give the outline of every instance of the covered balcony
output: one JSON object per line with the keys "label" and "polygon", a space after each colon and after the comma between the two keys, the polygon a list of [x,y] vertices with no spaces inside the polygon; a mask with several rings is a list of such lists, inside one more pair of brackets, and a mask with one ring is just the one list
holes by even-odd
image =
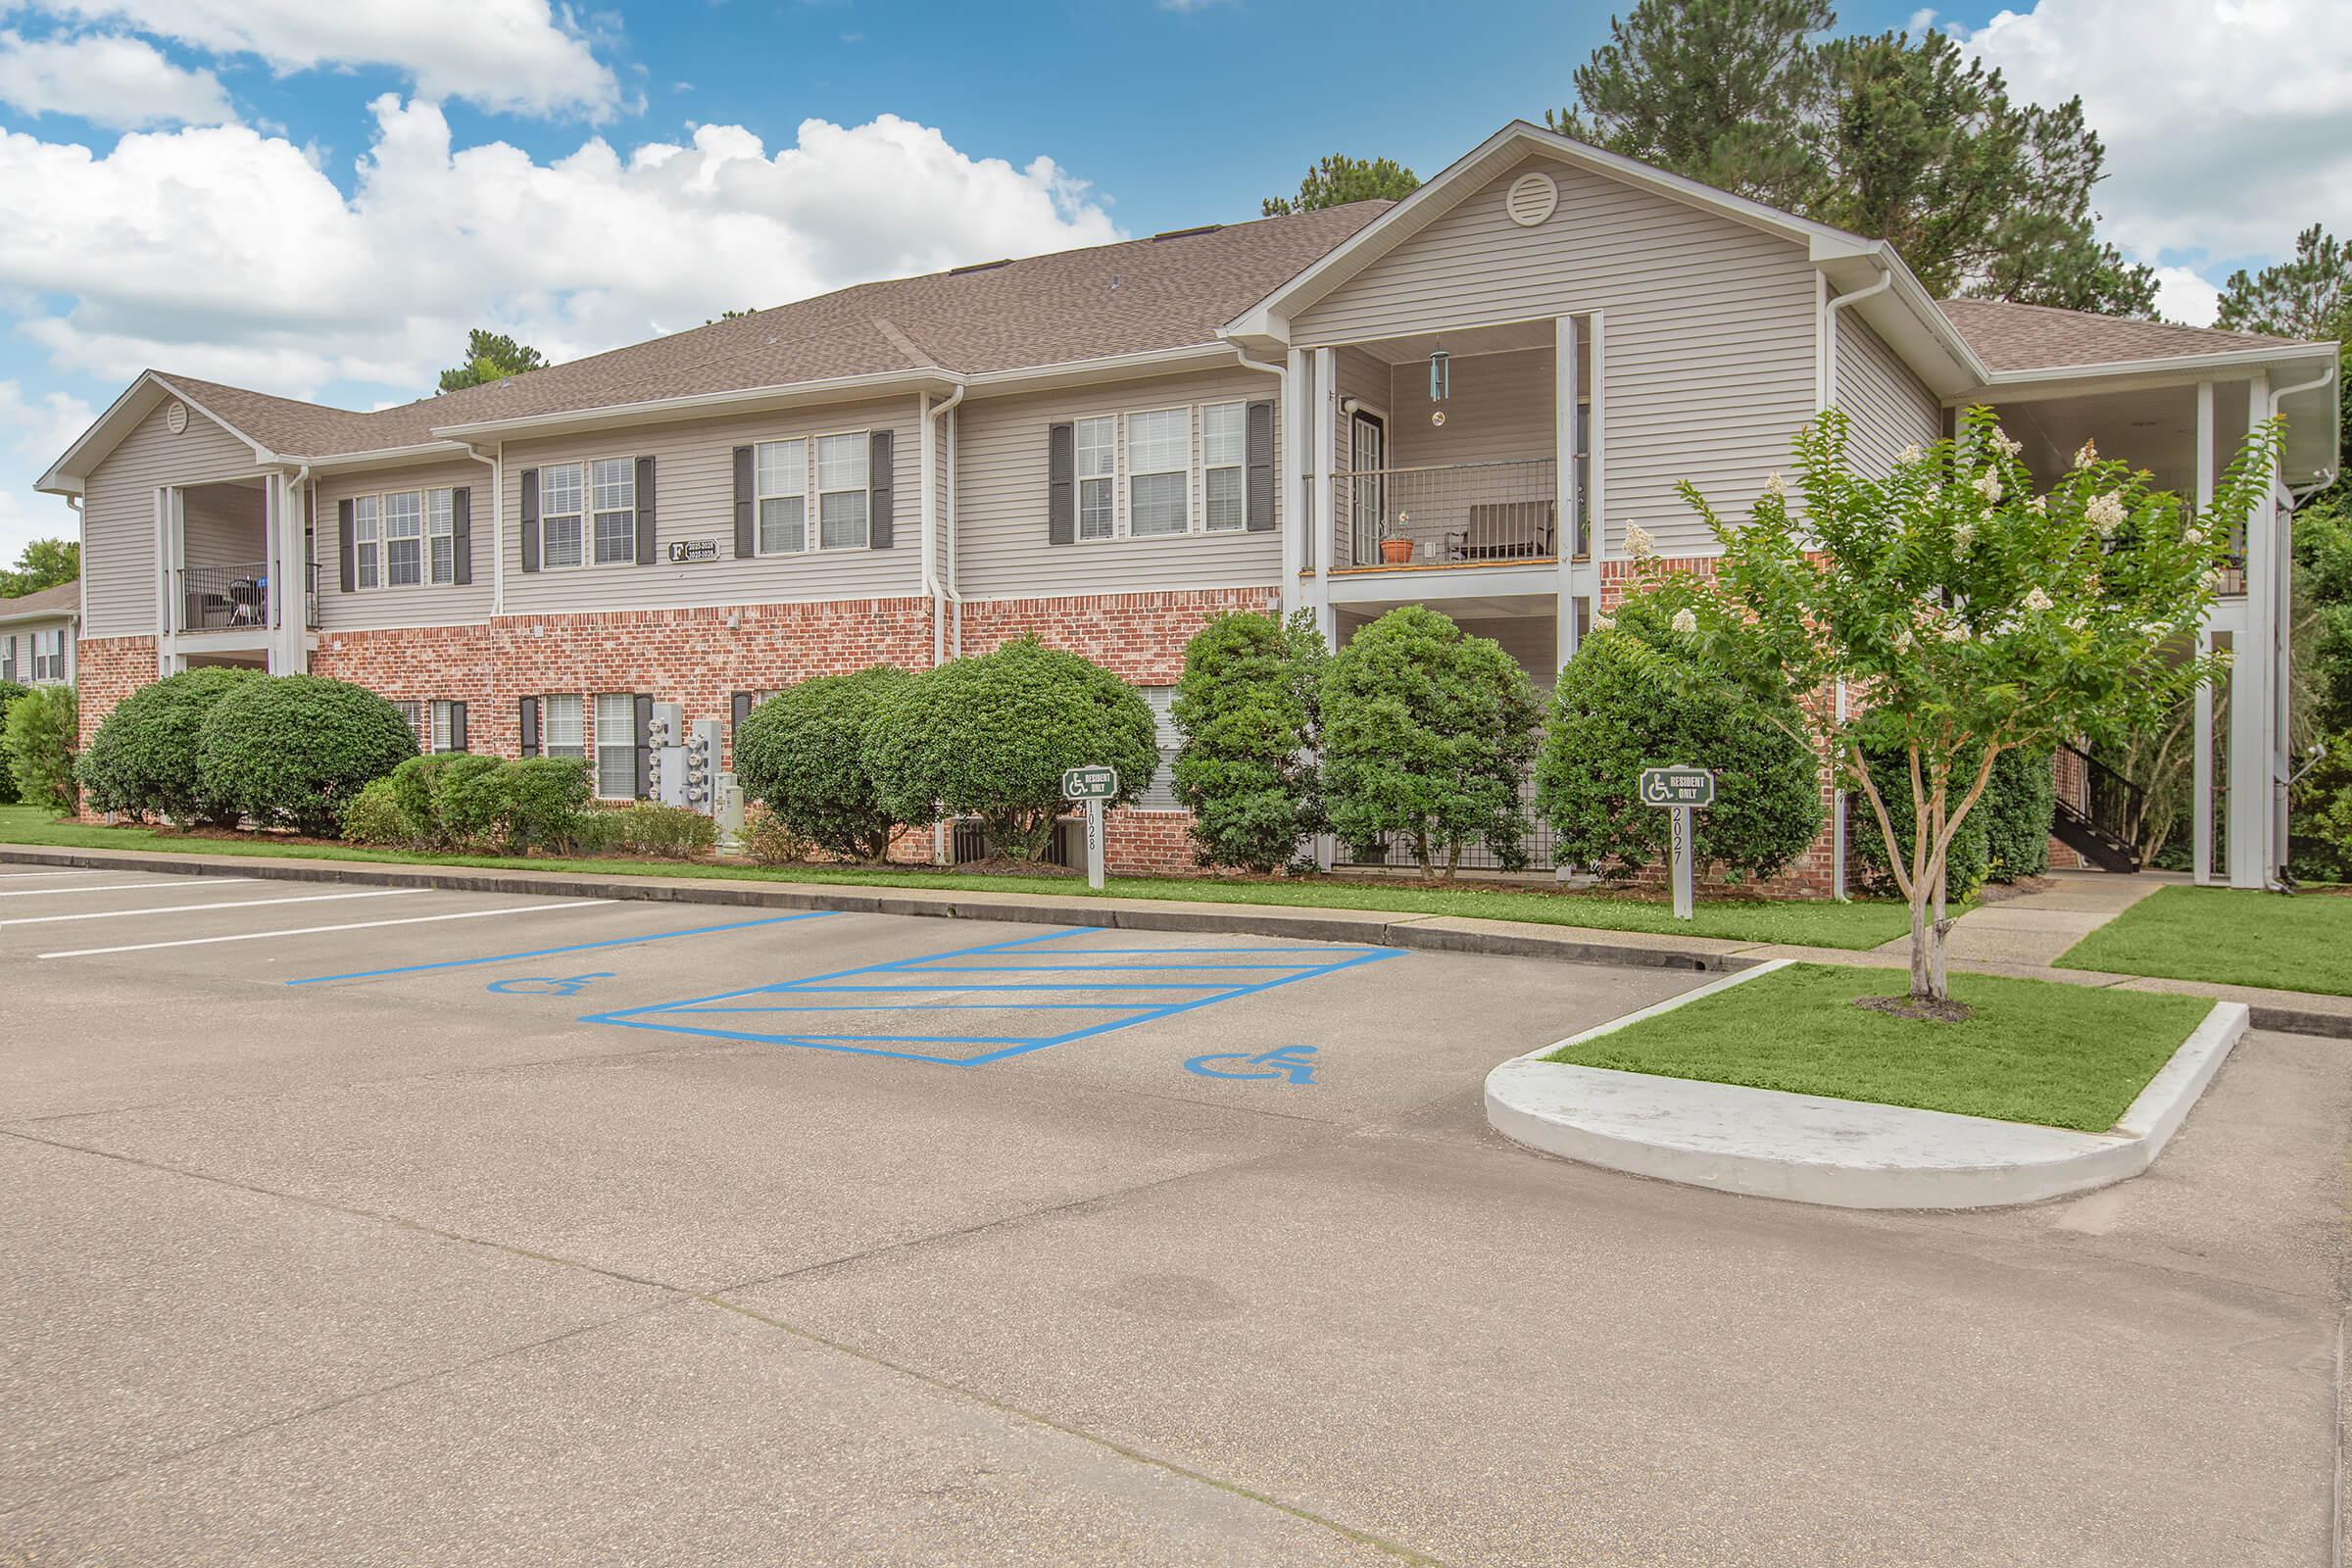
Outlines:
{"label": "covered balcony", "polygon": [[201,643],[225,646],[255,641],[284,622],[290,589],[300,591],[292,607],[306,629],[318,627],[316,564],[305,561],[293,574],[300,582],[273,581],[270,550],[267,481],[258,479],[178,487],[170,492],[170,583],[167,598],[171,631]]}

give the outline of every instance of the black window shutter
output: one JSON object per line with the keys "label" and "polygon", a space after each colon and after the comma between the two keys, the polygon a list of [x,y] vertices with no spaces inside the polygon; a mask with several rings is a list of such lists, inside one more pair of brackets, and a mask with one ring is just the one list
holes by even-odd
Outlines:
{"label": "black window shutter", "polygon": [[734,554],[739,560],[757,555],[757,547],[754,465],[755,449],[749,445],[734,447],[732,453],[734,541]]}
{"label": "black window shutter", "polygon": [[347,594],[356,591],[356,559],[354,533],[354,501],[347,498],[337,502],[339,545],[340,591]]}
{"label": "black window shutter", "polygon": [[749,692],[735,692],[731,699],[731,728],[738,731],[754,709],[754,694]]}
{"label": "black window shutter", "polygon": [[651,729],[654,698],[649,694],[634,695],[635,760],[634,796],[639,799],[645,799],[651,786],[652,766]]}
{"label": "black window shutter", "polygon": [[635,559],[638,565],[652,564],[655,560],[656,532],[656,460],[649,455],[635,459]]}
{"label": "black window shutter", "polygon": [[1049,542],[1054,545],[1073,544],[1076,539],[1074,452],[1074,426],[1070,421],[1052,424],[1049,434]]}
{"label": "black window shutter", "polygon": [[523,572],[534,573],[540,571],[541,554],[539,475],[538,468],[524,468],[520,475],[520,567]]}
{"label": "black window shutter", "polygon": [[449,730],[450,748],[453,752],[462,753],[468,751],[466,723],[466,704],[462,701],[449,703]]}
{"label": "black window shutter", "polygon": [[472,578],[472,550],[470,530],[470,487],[458,487],[452,491],[453,582],[457,585],[470,585]]}
{"label": "black window shutter", "polygon": [[875,549],[888,549],[894,546],[894,446],[893,431],[877,429],[870,436],[869,495],[869,547]]}
{"label": "black window shutter", "polygon": [[541,731],[540,727],[541,700],[535,697],[524,697],[519,700],[518,726],[518,756],[525,758],[538,757],[541,752]]}
{"label": "black window shutter", "polygon": [[1246,411],[1245,485],[1246,505],[1246,526],[1249,531],[1271,531],[1275,526],[1274,406],[1269,400],[1248,404]]}

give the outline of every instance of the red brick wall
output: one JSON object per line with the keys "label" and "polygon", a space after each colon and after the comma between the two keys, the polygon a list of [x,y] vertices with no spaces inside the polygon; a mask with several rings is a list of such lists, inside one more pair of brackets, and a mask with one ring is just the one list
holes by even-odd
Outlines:
{"label": "red brick wall", "polygon": [[100,722],[130,692],[157,679],[157,642],[153,636],[78,639],[76,654],[76,684],[79,749],[86,749]]}
{"label": "red brick wall", "polygon": [[1080,654],[1136,685],[1173,685],[1182,674],[1184,645],[1214,615],[1243,610],[1280,614],[1280,590],[1265,588],[1180,591],[968,602],[963,607],[961,648],[966,655],[983,654],[1023,634],[1035,634],[1048,645]]}

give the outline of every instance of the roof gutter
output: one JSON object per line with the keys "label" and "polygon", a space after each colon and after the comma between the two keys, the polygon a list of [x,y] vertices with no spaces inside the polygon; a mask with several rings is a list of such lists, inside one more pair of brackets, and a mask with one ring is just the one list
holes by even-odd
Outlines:
{"label": "roof gutter", "polygon": [[1887,292],[1894,286],[1895,272],[1883,256],[1873,256],[1872,260],[1882,269],[1877,282],[1830,299],[1824,309],[1824,345],[1823,407],[1825,411],[1837,407],[1838,385],[1838,325],[1839,313],[1846,307]]}
{"label": "roof gutter", "polygon": [[464,444],[475,437],[511,437],[579,427],[625,423],[650,417],[675,418],[775,403],[810,403],[921,392],[957,384],[951,371],[894,371],[755,387],[446,425],[433,427],[432,434],[446,441]]}

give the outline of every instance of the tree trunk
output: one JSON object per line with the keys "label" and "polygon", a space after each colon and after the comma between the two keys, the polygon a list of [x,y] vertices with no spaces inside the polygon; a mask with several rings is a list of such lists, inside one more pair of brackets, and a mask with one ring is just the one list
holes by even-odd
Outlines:
{"label": "tree trunk", "polygon": [[1924,889],[1915,888],[1910,904],[1911,927],[1910,959],[1910,996],[1915,1001],[1933,1000],[1937,996],[1935,969],[1931,959],[1930,927],[1925,905]]}

